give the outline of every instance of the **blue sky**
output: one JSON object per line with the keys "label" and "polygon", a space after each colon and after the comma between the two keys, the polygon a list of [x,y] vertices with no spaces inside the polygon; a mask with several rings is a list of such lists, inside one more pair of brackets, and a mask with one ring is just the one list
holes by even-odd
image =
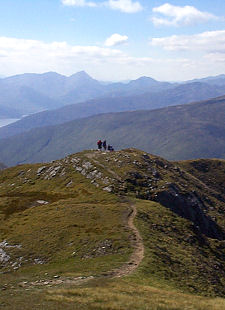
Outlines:
{"label": "blue sky", "polygon": [[6,76],[28,72],[40,73],[50,71],[55,71],[62,74],[69,75],[79,71],[84,70],[95,78],[103,80],[120,80],[133,79],[143,76],[150,76],[159,80],[183,80],[225,73],[225,0],[219,0],[172,1],[122,0],[0,0],[0,75]]}

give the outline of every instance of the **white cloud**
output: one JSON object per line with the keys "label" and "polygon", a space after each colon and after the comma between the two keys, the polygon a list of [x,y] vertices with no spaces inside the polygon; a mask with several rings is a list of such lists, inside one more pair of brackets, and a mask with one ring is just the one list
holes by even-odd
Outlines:
{"label": "white cloud", "polygon": [[[125,57],[122,52],[116,49],[94,46],[88,46],[70,45],[65,42],[57,42],[47,43],[36,40],[28,40],[4,37],[0,37],[0,62],[1,74],[3,71],[5,75],[21,73],[22,72],[32,72],[55,71],[67,73],[79,71],[88,67],[89,63],[96,64],[99,62],[113,62]],[[78,67],[78,70],[73,69]]]}
{"label": "white cloud", "polygon": [[86,2],[86,0],[62,0],[62,4],[66,6],[75,6],[82,7],[86,6],[91,7],[96,7],[97,5],[96,3],[92,2]]}
{"label": "white cloud", "polygon": [[105,1],[105,5],[114,10],[118,10],[122,12],[129,13],[135,13],[140,11],[144,9],[143,8],[139,2],[132,2],[132,0],[110,0],[106,2]]}
{"label": "white cloud", "polygon": [[134,2],[131,0],[110,0],[103,2],[95,3],[97,2],[88,2],[85,0],[61,0],[62,4],[66,6],[76,6],[83,7],[87,6],[92,7],[100,7],[104,6],[109,8],[113,10],[118,10],[125,13],[135,13],[140,11],[144,9],[143,8],[139,2]]}
{"label": "white cloud", "polygon": [[128,41],[128,36],[124,35],[121,35],[116,33],[112,35],[108,38],[106,40],[104,45],[110,47],[118,45],[123,44]]}
{"label": "white cloud", "polygon": [[[108,47],[90,46],[71,45],[66,42],[54,42],[48,43],[36,40],[29,40],[5,37],[0,37],[0,66],[1,70],[0,74],[3,74],[7,76],[27,72],[35,72],[37,73],[49,71],[55,71],[64,74],[73,74],[73,73],[81,70],[85,70],[96,75],[96,71],[102,72],[102,78],[107,75],[109,80],[113,77],[113,71],[118,80],[118,72],[121,71],[121,65],[124,66],[124,73],[121,72],[121,76],[131,69],[135,66],[141,66],[146,67],[146,65],[152,62],[152,59],[147,57],[145,58],[132,57],[124,53],[117,49]],[[123,40],[125,41],[125,35]]]}
{"label": "white cloud", "polygon": [[152,38],[149,45],[161,47],[165,50],[174,51],[201,51],[206,53],[210,52],[210,53],[214,52],[219,53],[225,52],[225,30],[221,30],[219,31],[212,31],[204,32],[199,34],[191,35],[175,35],[167,37],[157,38]]}
{"label": "white cloud", "polygon": [[[66,42],[52,42],[48,43],[36,40],[29,40],[4,37],[0,37],[0,74],[5,76],[30,72],[40,73],[50,71],[54,71],[62,74],[69,75],[81,70],[85,70],[92,76],[100,80],[119,80],[134,79],[143,76],[149,76],[161,80],[184,80],[203,76],[220,74],[225,72],[225,63],[224,44],[225,31],[221,32],[217,32],[205,33],[204,37],[207,43],[201,44],[208,53],[202,57],[191,57],[192,52],[182,58],[179,53],[175,58],[170,58],[163,54],[160,58],[142,57],[134,57],[123,52],[118,49],[111,47],[87,46],[71,45]],[[187,44],[190,44],[190,36],[186,37]],[[165,46],[167,42],[161,43],[160,46]],[[214,38],[210,46],[210,37]],[[158,46],[159,42],[155,42],[155,46]],[[197,37],[195,41],[199,40]],[[193,44],[192,49],[194,50]]]}
{"label": "white cloud", "polygon": [[210,20],[214,20],[219,19],[219,18],[210,13],[206,12],[199,11],[199,10],[192,6],[182,6],[184,7],[172,5],[168,3],[166,3],[158,7],[153,8],[152,12],[157,13],[158,13],[164,16],[163,17],[159,17],[155,16],[152,17],[152,21],[155,26],[173,26],[190,25],[203,22],[206,22]]}

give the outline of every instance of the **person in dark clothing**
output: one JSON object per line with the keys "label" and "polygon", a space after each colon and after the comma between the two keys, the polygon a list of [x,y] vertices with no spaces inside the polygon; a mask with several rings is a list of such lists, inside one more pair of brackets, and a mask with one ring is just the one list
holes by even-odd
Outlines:
{"label": "person in dark clothing", "polygon": [[101,151],[102,147],[102,141],[100,139],[97,143],[98,149],[99,150]]}
{"label": "person in dark clothing", "polygon": [[108,145],[108,151],[114,151],[114,148],[110,145]]}
{"label": "person in dark clothing", "polygon": [[107,147],[107,145],[106,140],[104,140],[102,145],[103,145],[104,150],[106,151]]}

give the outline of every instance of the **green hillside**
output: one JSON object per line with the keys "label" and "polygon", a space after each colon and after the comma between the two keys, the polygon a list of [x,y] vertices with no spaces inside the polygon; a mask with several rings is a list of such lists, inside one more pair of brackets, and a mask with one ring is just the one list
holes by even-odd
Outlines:
{"label": "green hillside", "polygon": [[180,166],[203,182],[209,187],[213,189],[219,193],[223,195],[225,195],[225,180],[224,176],[225,166],[225,160],[211,159],[200,159],[196,160],[191,160],[180,162],[179,163]]}
{"label": "green hillside", "polygon": [[103,114],[54,126],[34,129],[26,133],[6,139],[0,139],[0,160],[9,166],[24,163],[43,162],[61,158],[69,154],[86,149],[96,149],[96,141],[100,138],[105,138],[117,149],[129,147],[135,147],[161,156],[171,160],[181,160],[199,158],[225,158],[225,97],[218,98],[191,104],[170,107],[152,111],[139,111],[107,114]]}
{"label": "green hillside", "polygon": [[[26,132],[34,128],[57,125],[74,120],[104,113],[131,111],[142,110],[152,110],[170,106],[185,104],[224,95],[224,85],[217,86],[204,83],[196,82],[178,85],[161,82],[152,82],[150,78],[141,78],[126,84],[116,83],[106,86],[111,89],[110,93],[106,92],[94,99],[86,101],[79,100],[79,93],[92,98],[89,93],[87,83],[84,83],[82,88],[76,89],[62,99],[60,96],[60,102],[63,101],[66,106],[53,110],[47,110],[27,116],[16,122],[0,128],[0,139]],[[54,87],[54,92],[59,89]],[[158,89],[156,92],[153,85]],[[124,87],[128,87],[127,91]],[[53,83],[50,88],[55,84]],[[70,104],[77,102],[76,104]]]}
{"label": "green hillside", "polygon": [[[63,159],[44,164],[26,164],[2,170],[0,176],[0,306],[6,309],[115,309],[160,310],[187,309],[199,310],[208,309],[223,310],[225,305],[224,293],[225,277],[225,224],[224,217],[225,203],[224,188],[220,186],[225,176],[224,161],[216,160],[216,166],[213,160],[204,161],[204,169],[208,169],[208,175],[198,167],[197,161],[179,162],[174,163],[135,149],[128,149],[116,152],[86,151],[68,156]],[[210,176],[219,173],[218,184],[211,180]]]}

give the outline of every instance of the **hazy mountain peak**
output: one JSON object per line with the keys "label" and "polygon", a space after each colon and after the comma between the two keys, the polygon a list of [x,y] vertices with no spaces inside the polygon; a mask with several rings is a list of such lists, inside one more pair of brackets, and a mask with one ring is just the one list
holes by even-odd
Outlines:
{"label": "hazy mountain peak", "polygon": [[41,76],[52,78],[55,77],[65,77],[65,76],[58,73],[56,72],[50,71],[48,72],[42,73]]}
{"label": "hazy mountain peak", "polygon": [[160,84],[160,82],[159,82],[154,79],[150,77],[142,76],[135,80],[130,81],[128,84],[131,85],[146,86],[154,86],[158,84]]}
{"label": "hazy mountain peak", "polygon": [[142,76],[137,79],[136,80],[136,81],[140,80],[141,81],[156,81],[156,80],[150,77],[144,76]]}
{"label": "hazy mountain peak", "polygon": [[79,79],[94,79],[84,71],[80,71],[70,76],[69,78],[73,78],[74,80],[74,78]]}

